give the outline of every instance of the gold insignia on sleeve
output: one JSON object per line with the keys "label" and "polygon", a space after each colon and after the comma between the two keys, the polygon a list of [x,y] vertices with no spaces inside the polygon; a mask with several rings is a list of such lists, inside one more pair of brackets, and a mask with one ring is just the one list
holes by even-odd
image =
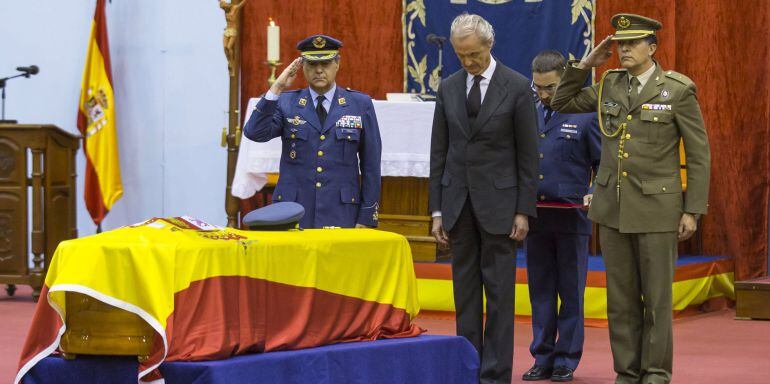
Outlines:
{"label": "gold insignia on sleeve", "polygon": [[319,36],[315,38],[312,43],[314,47],[319,49],[324,48],[326,44],[326,40],[322,37]]}
{"label": "gold insignia on sleeve", "polygon": [[619,29],[624,29],[628,28],[631,24],[630,20],[623,16],[619,18],[617,24]]}
{"label": "gold insignia on sleeve", "polygon": [[344,97],[342,97],[338,99],[338,104],[341,105],[345,105],[346,103],[346,101]]}

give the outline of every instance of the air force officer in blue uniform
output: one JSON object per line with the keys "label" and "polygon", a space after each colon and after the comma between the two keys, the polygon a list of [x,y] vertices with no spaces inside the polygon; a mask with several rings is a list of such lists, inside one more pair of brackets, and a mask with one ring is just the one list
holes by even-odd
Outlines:
{"label": "air force officer in blue uniform", "polygon": [[[589,184],[592,172],[596,170],[600,159],[600,135],[595,114],[561,114],[550,109],[550,100],[565,68],[565,59],[558,51],[543,51],[532,61],[533,85],[538,96],[539,128],[539,151],[540,165],[537,218],[530,218],[530,233],[526,240],[528,282],[532,309],[533,340],[530,349],[536,364],[522,376],[525,381],[541,380],[570,381],[581,357],[584,337],[583,295],[586,282],[588,241],[592,228],[585,211],[579,208],[589,197]],[[561,299],[561,305],[557,310],[557,297]]]}
{"label": "air force officer in blue uniform", "polygon": [[[381,182],[381,142],[378,124],[371,99],[368,95],[338,87],[335,82],[340,60],[339,49],[342,45],[340,41],[324,35],[314,35],[298,43],[301,56],[293,61],[281,74],[257,105],[244,129],[245,137],[258,142],[265,142],[280,136],[283,143],[279,178],[272,201],[296,201],[305,208],[305,214],[299,223],[302,228],[317,228],[327,226],[350,227],[377,227]],[[301,67],[309,88],[291,91],[284,91],[291,85]]]}

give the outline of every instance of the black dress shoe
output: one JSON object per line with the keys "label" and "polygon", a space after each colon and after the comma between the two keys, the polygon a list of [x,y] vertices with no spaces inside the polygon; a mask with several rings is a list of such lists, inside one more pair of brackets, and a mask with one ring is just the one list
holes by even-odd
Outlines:
{"label": "black dress shoe", "polygon": [[552,382],[568,382],[573,380],[573,375],[574,369],[564,366],[558,366],[554,368],[554,369],[550,378]]}
{"label": "black dress shoe", "polygon": [[537,365],[533,365],[528,371],[523,374],[522,380],[527,381],[533,381],[546,380],[552,377],[552,373],[553,369],[549,367],[545,367]]}

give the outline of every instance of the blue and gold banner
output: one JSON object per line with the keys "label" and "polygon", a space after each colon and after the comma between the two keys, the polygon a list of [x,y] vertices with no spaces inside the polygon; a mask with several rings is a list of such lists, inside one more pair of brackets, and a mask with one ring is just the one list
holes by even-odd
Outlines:
{"label": "blue and gold banner", "polygon": [[[404,54],[405,92],[426,93],[435,94],[441,80],[462,68],[448,39],[452,20],[459,14],[466,12],[480,15],[491,23],[495,31],[495,40],[492,53],[498,60],[526,76],[531,77],[531,61],[541,50],[552,49],[559,51],[569,59],[579,59],[586,55],[593,42],[593,21],[595,0],[404,0]],[[439,77],[439,60],[438,45],[427,41],[429,36],[444,37],[442,61],[443,66]]]}

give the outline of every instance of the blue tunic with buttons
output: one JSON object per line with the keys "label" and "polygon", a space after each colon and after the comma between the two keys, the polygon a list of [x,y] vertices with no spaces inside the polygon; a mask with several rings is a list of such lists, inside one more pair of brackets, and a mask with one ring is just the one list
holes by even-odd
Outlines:
{"label": "blue tunic with buttons", "polygon": [[273,201],[294,201],[305,207],[305,214],[299,223],[302,228],[319,228],[327,226],[350,227],[360,224],[372,227],[377,227],[381,182],[381,138],[373,104],[369,96],[359,92],[344,89],[337,86],[324,125],[320,123],[309,88],[282,92],[277,100],[272,101],[262,97],[244,128],[244,135],[255,142],[266,142],[279,136],[283,142],[278,183],[273,194]]}
{"label": "blue tunic with buttons", "polygon": [[[600,144],[601,138],[595,113],[573,114],[563,114],[555,112],[547,123],[543,123],[543,119],[539,119],[539,146],[540,160],[539,165],[541,178],[538,189],[538,202],[549,203],[558,203],[583,204],[583,196],[589,193],[589,181],[599,162],[601,153]],[[553,232],[591,235],[591,224],[585,211],[578,209],[538,208],[538,217],[530,220],[531,232]],[[545,113],[543,105],[538,103],[537,110],[543,117]]]}

